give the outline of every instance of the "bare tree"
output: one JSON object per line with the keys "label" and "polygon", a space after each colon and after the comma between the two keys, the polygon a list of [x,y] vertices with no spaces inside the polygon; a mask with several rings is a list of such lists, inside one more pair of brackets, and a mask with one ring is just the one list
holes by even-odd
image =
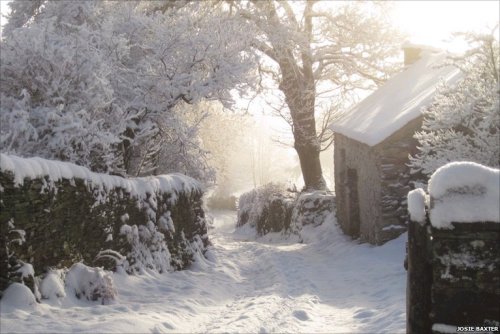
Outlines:
{"label": "bare tree", "polygon": [[[249,26],[248,31],[255,32],[251,44],[261,57],[259,72],[262,76],[275,81],[283,95],[290,121],[294,138],[294,147],[298,154],[306,189],[325,189],[319,155],[321,148],[321,140],[328,141],[326,127],[322,126],[318,136],[315,113],[317,106],[317,98],[325,92],[318,90],[322,83],[327,83],[328,89],[335,91],[337,96],[359,89],[370,89],[382,83],[395,68],[389,64],[400,42],[397,35],[389,27],[382,14],[384,4],[369,2],[350,2],[346,3],[311,1],[267,1],[251,0],[244,2],[228,1],[232,13],[242,18]],[[324,125],[333,120],[327,117],[324,121]]]}

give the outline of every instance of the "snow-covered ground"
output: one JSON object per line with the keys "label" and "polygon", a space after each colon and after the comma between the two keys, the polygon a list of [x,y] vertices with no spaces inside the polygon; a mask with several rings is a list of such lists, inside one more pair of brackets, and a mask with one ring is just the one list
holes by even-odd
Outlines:
{"label": "snow-covered ground", "polygon": [[198,260],[190,270],[165,274],[151,273],[139,276],[113,274],[119,298],[113,305],[98,305],[68,296],[58,301],[34,305],[23,309],[13,309],[9,304],[1,303],[0,332],[92,332],[96,333],[129,332],[137,333],[238,332],[244,333],[287,332],[316,332],[405,333],[405,289],[406,275],[403,265],[406,234],[380,247],[358,244],[342,234],[333,223],[303,230],[304,243],[270,242],[272,236],[256,240],[251,231],[243,229],[235,231],[236,213],[229,211],[214,212],[214,228],[211,232],[212,247],[207,253],[208,260]]}

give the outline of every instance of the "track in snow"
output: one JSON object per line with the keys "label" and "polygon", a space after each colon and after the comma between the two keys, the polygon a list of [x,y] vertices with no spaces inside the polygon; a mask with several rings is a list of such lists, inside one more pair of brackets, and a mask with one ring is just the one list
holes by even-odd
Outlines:
{"label": "track in snow", "polygon": [[234,231],[236,217],[234,211],[213,212],[215,228],[209,232],[213,245],[206,255],[208,259],[200,259],[188,270],[166,274],[150,274],[139,276],[114,275],[120,300],[114,305],[102,306],[73,300],[51,305],[43,304],[32,310],[19,310],[2,314],[0,331],[33,332],[107,332],[161,333],[174,332],[218,333],[223,332],[256,333],[280,332],[307,333],[359,332],[363,333],[386,332],[405,332],[405,273],[403,266],[405,236],[380,247],[359,245],[342,235],[332,221],[315,229],[304,230],[305,243],[269,243],[241,231]]}

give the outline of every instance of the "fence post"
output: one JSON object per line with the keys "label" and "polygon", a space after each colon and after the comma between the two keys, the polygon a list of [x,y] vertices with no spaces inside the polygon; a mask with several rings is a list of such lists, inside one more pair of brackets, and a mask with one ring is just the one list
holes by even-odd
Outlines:
{"label": "fence post", "polygon": [[422,224],[410,220],[408,232],[408,252],[407,287],[407,334],[420,333],[431,333],[430,313],[431,309],[431,298],[432,270],[428,254],[430,238],[428,231],[428,223]]}

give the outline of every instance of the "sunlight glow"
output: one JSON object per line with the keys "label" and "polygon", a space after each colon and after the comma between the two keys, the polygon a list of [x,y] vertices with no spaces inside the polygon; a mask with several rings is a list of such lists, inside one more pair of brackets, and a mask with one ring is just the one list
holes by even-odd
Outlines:
{"label": "sunlight glow", "polygon": [[[413,43],[429,45],[442,48],[455,52],[463,51],[465,45],[458,42],[451,42],[451,33],[456,32],[474,31],[491,32],[499,20],[499,1],[397,1],[391,14],[392,20],[397,27],[409,35],[409,41]],[[498,26],[496,33],[498,39]]]}

